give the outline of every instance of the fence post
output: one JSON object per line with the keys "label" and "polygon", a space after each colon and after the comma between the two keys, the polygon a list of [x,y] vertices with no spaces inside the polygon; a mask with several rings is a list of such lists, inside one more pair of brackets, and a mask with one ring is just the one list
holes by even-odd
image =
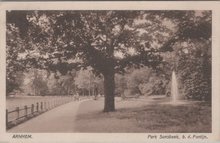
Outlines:
{"label": "fence post", "polygon": [[45,112],[47,109],[46,105],[46,101],[44,101],[44,108]]}
{"label": "fence post", "polygon": [[41,102],[41,112],[43,109],[43,102]]}
{"label": "fence post", "polygon": [[8,109],[6,109],[6,128],[8,128]]}
{"label": "fence post", "polygon": [[36,106],[37,113],[39,110],[39,103],[37,101]]}
{"label": "fence post", "polygon": [[28,109],[26,105],[24,106],[25,112],[25,117],[27,118],[28,113],[26,112],[28,112],[27,109]]}
{"label": "fence post", "polygon": [[31,107],[31,113],[33,116],[34,110],[34,104],[32,104]]}
{"label": "fence post", "polygon": [[20,115],[19,114],[19,107],[16,107],[17,117],[18,120],[19,118]]}

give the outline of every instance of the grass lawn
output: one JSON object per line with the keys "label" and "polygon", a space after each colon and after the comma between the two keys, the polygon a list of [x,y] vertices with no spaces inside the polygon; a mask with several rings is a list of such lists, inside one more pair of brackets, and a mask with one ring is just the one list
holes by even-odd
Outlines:
{"label": "grass lawn", "polygon": [[103,108],[103,99],[100,99],[96,101],[87,101],[82,103],[79,108],[76,122],[75,127],[78,132],[107,132],[105,133],[113,132],[136,133],[140,132],[145,133],[192,133],[190,132],[199,133],[211,133],[211,106],[203,103],[194,102],[191,104],[182,104],[178,105],[166,104],[161,104],[165,99],[154,100],[156,101],[149,101],[148,99],[138,100],[116,101],[116,106],[117,112],[105,113],[101,111]]}
{"label": "grass lawn", "polygon": [[17,107],[23,108],[26,105],[30,107],[32,103],[33,104],[36,104],[37,102],[41,103],[39,102],[49,102],[51,103],[62,98],[63,100],[63,97],[61,96],[19,96],[15,97],[7,97],[6,100],[6,108],[10,110],[14,110]]}

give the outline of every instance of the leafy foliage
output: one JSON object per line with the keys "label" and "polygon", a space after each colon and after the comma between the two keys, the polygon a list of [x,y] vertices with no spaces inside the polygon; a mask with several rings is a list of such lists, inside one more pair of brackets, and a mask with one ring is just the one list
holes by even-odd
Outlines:
{"label": "leafy foliage", "polygon": [[90,95],[99,94],[94,92],[104,93],[103,92],[103,80],[100,78],[95,76],[91,71],[92,70],[81,70],[79,71],[78,71],[76,76],[75,79],[75,83],[78,89],[78,90],[83,89],[87,90],[89,94]]}
{"label": "leafy foliage", "polygon": [[188,43],[187,48],[187,54],[180,54],[179,56],[180,58],[178,64],[178,68],[180,76],[180,78],[183,83],[185,96],[190,99],[202,100],[211,101],[211,46],[210,41],[205,41],[201,42],[201,40],[198,44],[198,42],[192,43]]}
{"label": "leafy foliage", "polygon": [[[156,39],[161,43],[165,42],[166,39],[162,32],[170,33],[171,31],[162,24],[163,20],[159,18],[155,19],[152,15],[147,16],[148,11],[89,11],[35,11],[33,12],[26,12],[26,18],[25,22],[28,21],[28,26],[27,35],[25,39],[29,44],[29,54],[26,55],[27,63],[33,66],[41,66],[42,69],[46,67],[52,70],[58,70],[64,74],[73,68],[91,66],[96,73],[100,74],[109,71],[106,67],[106,64],[114,66],[115,72],[121,73],[127,66],[142,65],[155,66],[161,59],[158,54],[154,54],[155,50],[149,45]],[[17,11],[8,12],[8,19],[12,19]],[[146,25],[141,24],[139,20],[149,20],[150,22]],[[146,35],[139,32],[143,30],[151,32]],[[31,52],[40,53],[33,56]],[[21,19],[20,23],[24,22]],[[15,23],[19,23],[17,20]],[[119,57],[116,56],[118,53]]]}
{"label": "leafy foliage", "polygon": [[23,76],[21,72],[22,71],[24,70],[24,66],[23,62],[20,61],[22,55],[20,53],[24,52],[23,41],[20,37],[18,28],[11,24],[8,24],[7,26],[6,41],[7,39],[6,52],[7,55],[6,60],[6,71],[7,69],[6,78],[7,76],[6,81],[7,87],[6,92],[7,94],[11,92],[16,89],[17,90],[19,90],[19,86],[22,82],[22,76]]}
{"label": "leafy foliage", "polygon": [[[133,68],[139,69],[146,66],[152,69],[155,74],[155,80],[149,80],[148,77],[140,78],[136,74],[145,75],[140,71],[132,73],[130,79],[126,79],[128,88],[134,88],[134,92],[141,92],[148,90],[144,87],[150,84],[146,82],[154,82],[152,89],[159,89],[152,91],[156,94],[164,92],[164,86],[170,76],[171,70],[179,70],[187,96],[197,96],[201,88],[205,89],[203,90],[204,95],[211,87],[210,77],[204,75],[212,72],[205,69],[205,64],[209,63],[210,56],[196,56],[200,50],[196,50],[190,54],[174,55],[178,62],[179,67],[174,66],[173,61],[174,57],[169,57],[166,52],[175,53],[178,51],[177,45],[183,42],[192,43],[204,43],[204,41],[210,41],[211,35],[211,11],[7,11],[7,71],[7,79],[13,80],[12,72],[32,68],[43,69],[52,72],[67,75],[69,71],[91,69],[95,76],[104,77],[105,111],[114,111],[114,106],[115,74],[124,74],[128,69]],[[72,77],[70,81],[64,80],[59,87],[67,87],[69,82],[74,82]],[[187,70],[182,67],[194,66],[191,75]],[[115,84],[125,87],[125,80]],[[77,85],[83,87],[79,79]],[[202,75],[200,71],[205,71]],[[201,85],[197,88],[196,84]],[[116,89],[121,92],[120,88]],[[194,87],[197,90],[193,91]]]}
{"label": "leafy foliage", "polygon": [[33,78],[31,82],[31,86],[34,92],[35,97],[36,96],[39,95],[43,96],[48,93],[48,88],[47,83],[43,77],[42,73],[39,72],[35,69],[33,73],[34,73]]}

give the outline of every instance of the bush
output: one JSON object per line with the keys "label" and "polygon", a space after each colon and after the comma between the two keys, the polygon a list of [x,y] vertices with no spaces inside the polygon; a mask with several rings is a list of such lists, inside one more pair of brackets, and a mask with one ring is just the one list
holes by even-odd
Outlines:
{"label": "bush", "polygon": [[178,63],[178,70],[179,76],[183,86],[183,92],[185,96],[187,99],[200,100],[211,101],[211,49],[210,44],[208,47],[204,47],[204,45],[200,43],[200,46],[194,45],[191,48],[188,54],[186,55],[180,55],[180,57]]}

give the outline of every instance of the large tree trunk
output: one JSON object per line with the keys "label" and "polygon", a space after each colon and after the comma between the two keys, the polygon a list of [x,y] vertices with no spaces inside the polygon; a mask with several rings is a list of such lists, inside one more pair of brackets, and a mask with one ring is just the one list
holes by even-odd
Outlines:
{"label": "large tree trunk", "polygon": [[115,85],[114,76],[114,72],[108,72],[108,74],[105,74],[104,77],[104,93],[105,97],[104,108],[104,112],[110,112],[115,111],[114,95]]}

